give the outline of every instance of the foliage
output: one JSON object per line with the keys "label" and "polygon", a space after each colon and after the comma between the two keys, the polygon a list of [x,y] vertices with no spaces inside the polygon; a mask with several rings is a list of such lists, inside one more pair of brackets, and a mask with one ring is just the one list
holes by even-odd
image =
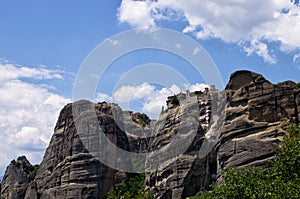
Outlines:
{"label": "foliage", "polygon": [[34,165],[25,165],[25,169],[24,167],[26,173],[27,173],[29,177],[29,181],[35,180],[34,179],[36,175],[37,169],[38,171],[39,166],[37,163],[36,165],[32,166]]}
{"label": "foliage", "polygon": [[134,113],[136,114],[133,114],[132,120],[136,123],[140,124],[142,127],[146,127],[145,126],[150,124],[151,120],[150,119],[146,114],[142,113],[143,114],[139,113]]}
{"label": "foliage", "polygon": [[10,164],[12,164],[17,167],[20,167],[21,165],[19,162],[14,159],[13,159]]}
{"label": "foliage", "polygon": [[153,198],[153,194],[151,193],[143,193],[142,191],[142,187],[144,182],[145,176],[144,174],[131,174],[131,176],[129,175],[126,179],[126,180],[121,183],[118,184],[111,188],[107,195],[107,199],[151,199]]}
{"label": "foliage", "polygon": [[34,165],[28,164],[21,164],[19,161],[13,160],[12,159],[11,164],[12,164],[17,167],[20,168],[22,166],[24,170],[24,172],[28,175],[29,179],[28,179],[30,183],[33,179],[34,180],[36,173],[39,167],[39,165],[38,164]]}
{"label": "foliage", "polygon": [[179,105],[180,104],[177,96],[174,96],[171,101],[171,104],[175,105]]}
{"label": "foliage", "polygon": [[276,152],[275,158],[271,162],[272,166],[265,174],[260,168],[244,169],[243,171],[239,171],[235,168],[228,169],[224,174],[224,183],[220,186],[213,186],[211,191],[200,192],[197,196],[191,198],[204,199],[204,198],[211,199],[228,199],[226,198],[235,199],[270,199],[293,198],[300,198],[300,125],[291,124],[288,130],[288,134],[284,137],[284,141]]}
{"label": "foliage", "polygon": [[202,96],[203,94],[203,92],[201,91],[196,91],[194,92],[196,96]]}

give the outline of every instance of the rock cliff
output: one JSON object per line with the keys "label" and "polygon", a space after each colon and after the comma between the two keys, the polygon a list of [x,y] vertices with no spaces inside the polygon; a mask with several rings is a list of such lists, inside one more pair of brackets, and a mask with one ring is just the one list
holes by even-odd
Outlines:
{"label": "rock cliff", "polygon": [[[158,129],[154,137],[150,139],[149,146],[151,150],[161,150],[158,156],[153,159],[159,161],[158,168],[146,174],[145,187],[145,191],[150,191],[154,192],[156,198],[184,198],[196,194],[199,190],[208,189],[215,179],[217,168],[215,163],[216,161],[216,156],[214,150],[204,157],[200,158],[199,159],[198,154],[203,142],[205,134],[210,124],[212,106],[210,97],[207,93],[200,96],[195,96],[182,100],[178,103],[168,104],[169,109],[166,113],[162,114],[157,123]],[[184,136],[180,137],[180,141],[170,150],[168,150],[170,143],[177,138],[177,135],[182,133],[182,129],[184,129]],[[189,139],[186,139],[186,134],[192,133],[195,129],[195,135],[191,137],[191,141],[189,144]],[[160,160],[162,156],[166,157],[168,153],[172,156],[167,158],[167,160]],[[187,142],[189,146],[184,149],[180,148]],[[176,150],[182,152],[178,155],[171,152]],[[192,120],[195,120],[195,126],[193,127]],[[176,101],[169,97],[169,101]]]}
{"label": "rock cliff", "polygon": [[274,150],[282,140],[282,136],[285,134],[287,126],[290,122],[299,122],[300,97],[297,90],[297,86],[294,82],[288,81],[275,85],[266,80],[262,75],[248,71],[238,71],[231,75],[230,80],[226,87],[227,100],[225,124],[220,137],[219,142],[216,148],[217,154],[218,176],[219,182],[221,179],[221,171],[229,166],[235,166],[239,168],[256,166],[267,167],[267,161],[273,158]]}
{"label": "rock cliff", "polygon": [[[55,128],[54,133],[45,154],[42,162],[36,174],[34,181],[30,184],[21,166],[19,170],[12,164],[9,165],[3,182],[2,198],[26,198],[30,199],[35,198],[43,198],[47,199],[52,198],[105,198],[106,194],[115,182],[116,171],[108,167],[101,163],[86,149],[81,140],[85,138],[82,134],[80,139],[75,127],[72,108],[80,108],[84,106],[91,106],[95,107],[97,116],[99,119],[99,125],[103,127],[105,133],[111,140],[115,144],[119,147],[125,150],[129,150],[128,142],[125,133],[119,129],[113,120],[112,116],[111,109],[114,104],[109,104],[103,103],[95,104],[85,101],[80,101],[75,103],[75,107],[74,104],[69,104],[64,107],[61,112]],[[81,112],[83,118],[88,118],[90,112]],[[90,129],[86,129],[86,135],[90,133]],[[88,139],[92,142],[94,138],[90,136]],[[26,164],[29,164],[27,160]]]}
{"label": "rock cliff", "polygon": [[[93,150],[97,151],[99,145],[103,145],[103,141],[100,137],[96,126],[100,126],[104,134],[112,143],[125,151],[140,153],[149,153],[146,159],[146,175],[144,191],[153,191],[156,198],[184,198],[195,194],[199,191],[208,188],[212,184],[222,182],[222,171],[230,166],[235,166],[239,168],[258,166],[268,169],[267,160],[272,159],[274,154],[274,150],[281,141],[287,126],[291,122],[299,122],[300,114],[300,103],[299,84],[289,81],[274,85],[267,80],[261,75],[248,71],[238,71],[232,74],[224,92],[220,93],[213,89],[202,92],[182,94],[168,97],[168,110],[164,111],[157,122],[150,121],[145,115],[122,111],[117,105],[103,102],[96,104],[86,101],[80,101],[67,105],[63,108],[59,117],[52,137],[36,175],[29,172],[28,168],[34,168],[25,157],[21,157],[11,163],[7,168],[1,187],[1,199],[7,199],[24,198],[28,199],[41,198],[105,198],[108,191],[115,184],[122,181],[126,176],[125,172],[113,169],[100,162]],[[73,114],[78,112],[79,118],[84,125],[76,126],[77,117]],[[102,153],[112,152],[113,148],[102,149]],[[91,117],[97,117],[96,124],[90,122]],[[115,112],[122,113],[121,118],[114,116]],[[208,151],[201,151],[205,145]],[[225,99],[224,107],[220,102]]]}
{"label": "rock cliff", "polygon": [[32,166],[26,158],[25,156],[20,156],[17,160],[13,160],[8,166],[7,168],[4,176],[1,183],[1,198],[10,198],[23,199],[25,196],[26,190],[29,184],[33,179],[35,174],[35,170],[34,166]]}

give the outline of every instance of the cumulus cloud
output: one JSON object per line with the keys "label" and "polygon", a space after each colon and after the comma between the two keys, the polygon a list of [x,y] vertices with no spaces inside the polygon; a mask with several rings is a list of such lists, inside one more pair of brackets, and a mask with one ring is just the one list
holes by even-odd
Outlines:
{"label": "cumulus cloud", "polygon": [[114,102],[118,103],[122,108],[126,108],[129,102],[136,103],[138,103],[139,100],[142,101],[142,107],[139,111],[143,112],[147,114],[152,118],[158,118],[162,108],[165,104],[166,98],[171,95],[179,93],[181,90],[178,86],[174,85],[173,85],[169,88],[156,89],[156,87],[155,86],[148,83],[144,83],[142,84],[137,86],[125,85],[122,86],[114,92],[113,97]]}
{"label": "cumulus cloud", "polygon": [[300,31],[300,8],[298,1],[284,0],[267,0],[263,1],[257,0],[248,1],[224,0],[199,1],[195,0],[188,1],[184,0],[159,0],[155,1],[147,0],[142,1],[128,0],[124,0],[121,4],[118,15],[120,22],[127,22],[133,26],[144,27],[151,27],[156,26],[158,21],[162,19],[175,20],[179,17],[183,20],[187,21],[188,25],[182,30],[184,33],[193,32],[198,39],[218,38],[228,43],[244,44],[248,47],[243,48],[248,55],[255,54],[262,57],[265,62],[275,63],[276,59],[274,55],[270,54],[269,45],[270,41],[279,43],[280,47],[283,52],[289,52],[300,48],[300,38],[298,34]]}
{"label": "cumulus cloud", "polygon": [[18,66],[14,64],[0,64],[0,133],[0,151],[5,152],[1,154],[0,171],[0,175],[11,160],[16,158],[21,155],[26,155],[31,162],[38,163],[41,161],[44,151],[47,146],[55,125],[59,112],[64,105],[70,101],[70,100],[56,94],[52,93],[43,85],[29,83],[24,80],[20,80],[23,78],[38,79],[62,79],[62,76],[59,71],[46,69],[47,68],[31,68],[23,66]]}
{"label": "cumulus cloud", "polygon": [[112,102],[112,97],[110,95],[103,93],[98,93],[96,99],[97,102],[104,102],[102,101],[108,102]]}
{"label": "cumulus cloud", "polygon": [[276,63],[276,57],[272,54],[269,51],[267,44],[264,43],[257,40],[252,40],[249,46],[244,46],[243,50],[244,49],[248,56],[255,54],[263,58],[265,62],[268,62],[272,64]]}
{"label": "cumulus cloud", "polygon": [[114,101],[115,101],[122,104],[122,103],[126,103],[131,100],[135,100],[144,98],[148,96],[153,95],[155,91],[155,87],[147,83],[145,83],[138,86],[134,86],[126,85],[122,86],[114,92],[113,97]]}
{"label": "cumulus cloud", "polygon": [[124,0],[126,1],[122,1],[122,3],[119,9],[119,13],[118,18],[120,22],[127,22],[136,27],[141,27],[146,28],[150,27],[155,26],[154,18],[152,16],[152,3],[148,1],[138,1]]}
{"label": "cumulus cloud", "polygon": [[[141,108],[136,111],[147,113],[151,118],[156,119],[159,117],[163,105],[166,109],[166,103],[167,97],[182,92],[181,88],[175,84],[172,85],[168,88],[164,87],[159,89],[153,85],[148,83],[144,83],[137,86],[125,85],[121,86],[114,92],[112,96],[102,93],[98,93],[96,101],[111,101],[119,104],[123,109],[127,109],[130,102],[136,104],[141,103]],[[205,84],[201,84],[197,83],[192,85],[185,85],[185,89],[189,89],[192,92],[200,90],[203,91],[209,85]]]}
{"label": "cumulus cloud", "polygon": [[197,83],[195,84],[189,85],[185,85],[186,89],[189,90],[190,90],[190,92],[200,91],[204,91],[205,88],[209,88],[209,85],[201,83]]}

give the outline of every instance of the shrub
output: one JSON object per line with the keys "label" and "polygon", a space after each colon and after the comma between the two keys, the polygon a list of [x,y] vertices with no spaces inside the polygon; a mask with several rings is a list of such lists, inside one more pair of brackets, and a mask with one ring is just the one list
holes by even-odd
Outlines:
{"label": "shrub", "polygon": [[151,193],[143,193],[142,191],[142,187],[144,183],[145,175],[143,174],[130,174],[126,179],[126,180],[121,183],[118,184],[111,188],[107,195],[107,199],[151,199],[153,198],[153,194]]}

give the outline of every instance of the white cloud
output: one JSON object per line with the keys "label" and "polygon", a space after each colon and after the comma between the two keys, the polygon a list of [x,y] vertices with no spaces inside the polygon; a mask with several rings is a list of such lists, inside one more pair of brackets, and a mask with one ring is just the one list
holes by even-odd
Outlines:
{"label": "white cloud", "polygon": [[118,40],[108,39],[108,41],[111,45],[115,46],[119,44],[119,41]]}
{"label": "white cloud", "polygon": [[244,49],[248,56],[255,54],[263,58],[265,62],[268,62],[272,64],[276,63],[276,57],[272,54],[269,51],[267,44],[264,43],[257,40],[252,40],[250,45],[248,46],[244,46],[243,50]]}
{"label": "white cloud", "polygon": [[98,93],[97,96],[96,101],[99,102],[104,102],[102,101],[108,102],[112,102],[112,97],[107,94],[103,93]]}
{"label": "white cloud", "polygon": [[128,85],[122,86],[114,92],[113,97],[114,101],[121,104],[129,102],[131,100],[135,100],[145,98],[148,96],[152,95],[155,91],[155,87],[147,83],[144,83],[138,86],[132,86]]}
{"label": "white cloud", "polygon": [[0,64],[0,116],[0,151],[2,151],[1,155],[0,170],[0,175],[11,160],[16,158],[20,155],[26,155],[33,163],[39,163],[43,157],[44,151],[47,146],[53,131],[59,112],[64,105],[71,100],[50,92],[43,84],[39,85],[26,82],[19,79],[23,77],[37,79],[62,79],[61,74],[57,71],[44,68],[36,68],[20,67],[13,64]]}
{"label": "white cloud", "polygon": [[[171,91],[175,94],[182,92],[181,91],[180,87],[174,84],[170,87],[170,91]],[[164,91],[162,88],[161,92],[164,93]]]}
{"label": "white cloud", "polygon": [[118,18],[120,22],[127,22],[133,26],[147,28],[155,26],[154,18],[151,16],[152,8],[152,3],[149,1],[139,1],[123,0],[121,5],[119,9],[119,13]]}
{"label": "white cloud", "polygon": [[295,54],[293,57],[293,65],[300,70],[300,52],[299,54]]}
{"label": "white cloud", "polygon": [[[136,111],[143,112],[147,114],[152,118],[158,118],[162,108],[162,106],[166,106],[166,100],[168,96],[176,94],[182,91],[177,85],[173,85],[169,88],[158,89],[154,86],[148,83],[144,83],[138,86],[124,85],[117,89],[112,96],[102,93],[98,93],[96,100],[99,101],[111,101],[117,103],[124,109],[128,109],[129,103],[133,103],[138,107]],[[140,102],[141,107],[138,106]]]}
{"label": "white cloud", "polygon": [[249,54],[255,54],[262,57],[265,62],[273,63],[277,62],[275,56],[270,54],[268,42],[278,42],[282,51],[287,52],[300,48],[300,38],[298,35],[300,31],[300,6],[295,4],[295,1],[285,0],[264,0],[266,1],[257,0],[247,1],[243,0],[239,1],[235,0],[218,0],[204,1],[192,0],[188,1],[184,0],[162,0],[152,1],[148,0],[144,1],[123,0],[119,9],[119,18],[120,22],[127,22],[133,26],[144,27],[149,27],[156,26],[156,22],[161,19],[178,20],[178,16],[187,21],[188,25],[183,30],[184,33],[191,32],[195,34],[199,39],[218,38],[228,43],[247,44],[251,43],[250,47],[243,48]]}
{"label": "white cloud", "polygon": [[296,63],[300,61],[300,54],[295,54],[293,58],[293,62]]}
{"label": "white cloud", "polygon": [[115,91],[114,96],[114,101],[120,105],[121,107],[126,109],[129,102],[132,102],[142,100],[142,106],[140,112],[143,112],[147,114],[152,118],[158,118],[159,115],[161,111],[162,107],[166,105],[166,101],[167,97],[174,94],[174,93],[178,93],[181,91],[179,87],[175,85],[173,85],[169,88],[156,89],[156,87],[148,83],[143,83],[143,84],[136,86],[127,86],[129,85],[122,86],[117,90]]}
{"label": "white cloud", "polygon": [[[182,92],[181,88],[175,84],[172,85],[168,88],[164,87],[159,89],[152,85],[148,83],[144,83],[138,86],[124,85],[119,88],[114,92],[113,97],[103,93],[98,93],[96,101],[112,101],[119,104],[123,109],[128,109],[128,104],[131,103],[135,104],[138,109],[140,109],[135,111],[143,112],[149,115],[150,118],[157,119],[160,114],[162,107],[166,108],[166,103],[167,97]],[[197,83],[192,85],[185,85],[185,89],[189,89],[192,92],[199,90],[204,90],[209,85],[205,84],[201,84]],[[141,108],[136,104],[141,103]]]}
{"label": "white cloud", "polygon": [[199,47],[195,47],[197,48],[194,48],[194,50],[192,54],[195,55],[199,53],[200,52],[200,48]]}
{"label": "white cloud", "polygon": [[185,85],[186,89],[189,90],[190,90],[190,92],[200,91],[204,91],[206,89],[204,88],[209,88],[210,86],[206,84],[201,83],[197,83],[195,84],[189,85]]}
{"label": "white cloud", "polygon": [[63,78],[60,73],[62,71],[54,70],[50,70],[43,68],[32,68],[21,66],[23,67],[19,67],[13,64],[1,64],[0,71],[0,82],[10,80],[16,79],[24,77],[26,78],[41,79],[63,79]]}

